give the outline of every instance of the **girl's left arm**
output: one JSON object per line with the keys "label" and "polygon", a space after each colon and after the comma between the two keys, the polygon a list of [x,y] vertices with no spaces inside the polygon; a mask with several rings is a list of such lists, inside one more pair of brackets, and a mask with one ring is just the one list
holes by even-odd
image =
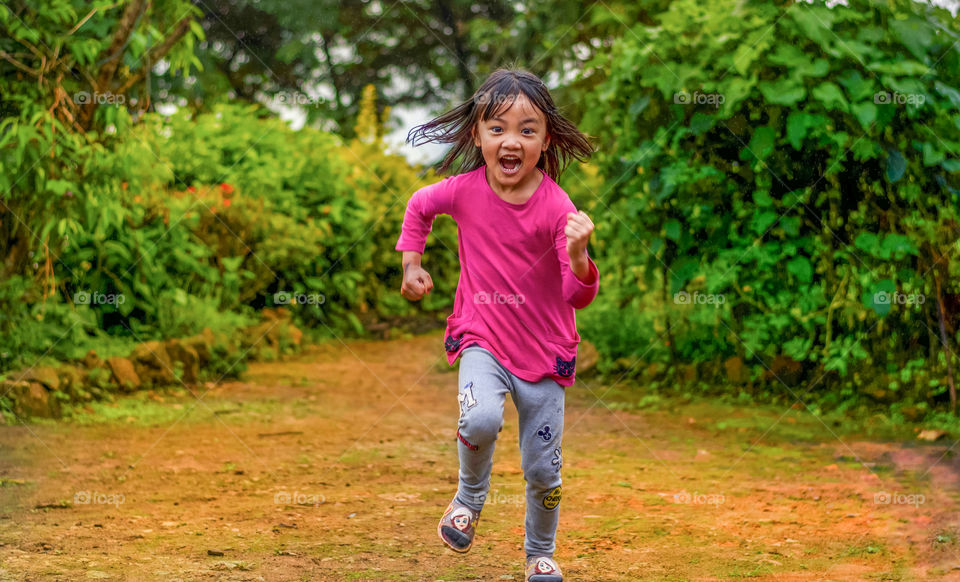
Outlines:
{"label": "girl's left arm", "polygon": [[558,221],[555,239],[556,252],[561,266],[562,288],[564,300],[576,309],[582,309],[589,305],[598,294],[599,280],[598,269],[587,253],[587,244],[593,229],[593,223],[586,214],[581,212],[569,212]]}

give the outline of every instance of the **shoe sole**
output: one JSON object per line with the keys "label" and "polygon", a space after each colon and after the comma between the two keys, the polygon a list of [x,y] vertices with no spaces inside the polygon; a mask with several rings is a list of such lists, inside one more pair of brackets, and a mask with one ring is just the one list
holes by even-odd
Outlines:
{"label": "shoe sole", "polygon": [[563,582],[563,577],[558,575],[548,574],[536,574],[531,576],[527,580],[527,582]]}
{"label": "shoe sole", "polygon": [[[459,553],[466,553],[472,548],[472,539],[466,547],[458,547],[446,538],[443,533],[444,527],[453,533],[465,537],[462,533],[448,526],[443,526],[442,524],[438,526],[438,535],[443,543],[452,550]],[[551,581],[543,581],[547,582]]]}

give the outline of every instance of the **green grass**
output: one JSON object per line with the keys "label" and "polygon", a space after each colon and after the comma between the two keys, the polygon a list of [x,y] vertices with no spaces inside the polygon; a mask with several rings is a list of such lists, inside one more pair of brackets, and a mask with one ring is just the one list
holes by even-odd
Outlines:
{"label": "green grass", "polygon": [[166,426],[174,423],[190,425],[208,422],[217,418],[227,424],[246,424],[260,420],[268,421],[272,416],[285,410],[295,411],[298,403],[279,400],[252,400],[239,402],[207,397],[200,400],[184,390],[162,393],[163,403],[152,399],[147,391],[117,397],[112,401],[96,401],[81,405],[72,405],[65,408],[63,420],[33,419],[37,423],[56,425],[70,425],[91,426],[95,425]]}
{"label": "green grass", "polygon": [[[719,433],[727,433],[740,439],[760,436],[770,429],[763,438],[766,443],[820,442],[827,440],[834,440],[836,436],[853,435],[882,440],[912,440],[916,438],[915,426],[905,422],[891,414],[847,414],[836,412],[814,414],[801,404],[799,409],[791,409],[788,404],[768,404],[757,402],[748,397],[740,398],[729,396],[704,396],[694,393],[681,393],[668,390],[658,391],[648,386],[639,386],[624,382],[610,389],[601,385],[594,387],[595,396],[586,391],[578,395],[588,406],[595,403],[596,397],[602,397],[602,403],[595,404],[598,409],[608,407],[614,410],[664,412],[682,418],[694,418],[697,426],[708,428]],[[942,418],[930,428],[950,429]],[[952,426],[960,434],[960,418]],[[816,410],[810,397],[801,398]]]}

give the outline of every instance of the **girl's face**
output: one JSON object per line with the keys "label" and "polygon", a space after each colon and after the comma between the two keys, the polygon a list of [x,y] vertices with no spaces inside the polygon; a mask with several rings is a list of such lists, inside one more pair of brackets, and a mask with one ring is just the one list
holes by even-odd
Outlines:
{"label": "girl's face", "polygon": [[524,93],[519,93],[512,101],[508,102],[492,117],[486,121],[480,120],[474,130],[474,144],[481,148],[483,157],[488,169],[488,176],[494,179],[502,187],[513,188],[523,185],[535,170],[541,154],[548,148],[550,139],[547,133],[546,118],[543,112],[531,103]]}

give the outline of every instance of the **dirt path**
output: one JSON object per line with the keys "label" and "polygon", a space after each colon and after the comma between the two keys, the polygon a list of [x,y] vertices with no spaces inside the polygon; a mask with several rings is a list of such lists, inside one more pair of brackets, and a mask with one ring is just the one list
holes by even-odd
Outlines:
{"label": "dirt path", "polygon": [[[68,422],[0,427],[0,580],[521,580],[523,485],[516,442],[516,415],[510,404],[496,457],[491,492],[474,549],[464,557],[444,549],[436,538],[436,520],[455,490],[456,374],[446,370],[440,337],[434,334],[404,341],[338,343],[311,348],[291,362],[252,364],[244,380],[215,386],[199,400],[189,393],[134,396]],[[839,439],[808,413],[702,405],[675,405],[667,412],[616,413],[595,399],[607,388],[580,380],[569,392],[564,445],[564,494],[557,557],[570,580],[909,580],[960,579],[958,464],[947,443],[911,448],[846,434]]]}

